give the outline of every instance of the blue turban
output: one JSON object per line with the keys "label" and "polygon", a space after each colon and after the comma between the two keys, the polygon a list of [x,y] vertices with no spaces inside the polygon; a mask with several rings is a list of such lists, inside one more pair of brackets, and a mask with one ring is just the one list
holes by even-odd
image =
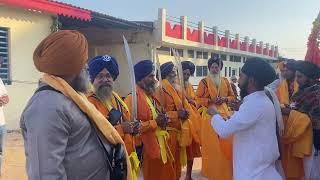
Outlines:
{"label": "blue turban", "polygon": [[171,62],[167,62],[161,65],[160,68],[161,73],[161,77],[164,78],[172,72],[174,67],[174,64],[170,61]]}
{"label": "blue turban", "polygon": [[208,69],[210,69],[213,63],[216,63],[218,66],[220,62],[221,67],[220,68],[221,71],[223,67],[223,61],[217,56],[212,56],[208,61]]}
{"label": "blue turban", "polygon": [[154,66],[152,61],[150,60],[143,60],[139,62],[135,65],[134,64],[134,68],[135,78],[136,82],[140,81],[144,78],[150,74],[151,74],[154,69]]}
{"label": "blue turban", "polygon": [[107,69],[111,75],[114,81],[118,77],[119,73],[119,68],[116,59],[108,55],[103,55],[105,56],[97,56],[90,61],[89,66],[89,72],[92,83],[96,77],[103,69]]}
{"label": "blue turban", "polygon": [[190,74],[193,75],[195,71],[195,65],[190,61],[183,61],[181,62],[182,66],[183,71],[184,70],[189,69],[190,70]]}

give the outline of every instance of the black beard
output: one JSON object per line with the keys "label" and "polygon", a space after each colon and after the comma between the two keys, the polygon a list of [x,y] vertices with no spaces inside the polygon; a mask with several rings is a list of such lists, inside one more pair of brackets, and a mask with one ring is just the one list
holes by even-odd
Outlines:
{"label": "black beard", "polygon": [[89,89],[89,85],[90,81],[89,82],[89,77],[86,71],[83,71],[72,81],[71,85],[74,90],[78,92],[85,93],[87,93]]}
{"label": "black beard", "polygon": [[113,86],[107,85],[101,85],[95,92],[95,93],[98,98],[99,99],[104,102],[105,101],[110,97],[111,97],[113,88],[111,87]]}
{"label": "black beard", "polygon": [[246,81],[246,83],[242,86],[244,87],[241,87],[238,85],[240,89],[240,96],[243,101],[243,98],[247,96],[249,94],[247,88],[248,90],[248,81]]}

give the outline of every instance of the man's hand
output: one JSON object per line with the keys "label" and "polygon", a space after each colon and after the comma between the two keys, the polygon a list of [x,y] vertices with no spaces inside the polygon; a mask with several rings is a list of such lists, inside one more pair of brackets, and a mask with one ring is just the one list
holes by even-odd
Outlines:
{"label": "man's hand", "polygon": [[207,111],[208,114],[212,116],[217,115],[215,114],[219,114],[219,113],[214,105],[213,105],[209,107]]}
{"label": "man's hand", "polygon": [[179,110],[177,111],[178,113],[178,118],[182,120],[183,121],[187,120],[189,117],[189,112],[184,109]]}
{"label": "man's hand", "polygon": [[221,97],[217,97],[214,103],[214,104],[218,105],[222,105],[220,104],[224,103],[224,99]]}
{"label": "man's hand", "polygon": [[159,113],[156,119],[156,122],[158,126],[162,129],[165,129],[168,123],[168,119],[166,115],[162,113]]}
{"label": "man's hand", "polygon": [[237,100],[234,100],[229,103],[229,107],[234,111],[238,111],[241,104],[241,101]]}
{"label": "man's hand", "polygon": [[289,115],[291,111],[291,108],[287,107],[283,107],[285,108],[281,108],[281,111],[283,115]]}
{"label": "man's hand", "polygon": [[135,135],[139,134],[141,131],[141,125],[140,121],[136,120],[129,122],[132,124],[133,128],[133,133],[131,134]]}
{"label": "man's hand", "polygon": [[124,133],[127,134],[133,134],[134,130],[134,127],[131,122],[126,122],[128,121],[121,123],[121,127],[122,127]]}

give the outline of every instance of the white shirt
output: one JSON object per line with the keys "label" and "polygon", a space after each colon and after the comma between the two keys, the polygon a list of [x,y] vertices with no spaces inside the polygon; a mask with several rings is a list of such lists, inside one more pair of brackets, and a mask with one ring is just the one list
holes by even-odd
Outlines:
{"label": "white shirt", "polygon": [[226,121],[219,115],[213,116],[211,123],[212,126],[220,137],[225,138],[234,135],[233,148],[233,170],[234,180],[281,180],[281,177],[275,169],[275,162],[279,156],[278,144],[276,134],[276,117],[274,108],[272,103],[266,95],[264,91],[257,91],[245,97],[239,111],[232,115],[230,119]]}
{"label": "white shirt", "polygon": [[[2,80],[0,78],[0,97],[3,96],[7,95],[7,91],[4,84]],[[0,106],[0,126],[6,125],[5,124],[5,118],[3,110],[3,106]]]}

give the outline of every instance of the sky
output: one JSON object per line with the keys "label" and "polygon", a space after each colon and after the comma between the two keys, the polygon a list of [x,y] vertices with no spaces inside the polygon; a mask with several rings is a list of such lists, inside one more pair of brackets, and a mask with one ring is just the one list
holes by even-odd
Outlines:
{"label": "sky", "polygon": [[184,16],[188,16],[188,20],[195,22],[203,20],[206,26],[212,27],[217,25],[220,30],[230,30],[232,34],[240,33],[240,36],[248,36],[252,39],[255,38],[258,42],[261,41],[279,46],[280,55],[287,58],[304,59],[307,47],[307,40],[312,28],[312,23],[315,19],[320,11],[320,0],[195,0],[105,0],[58,0],[92,10],[120,18],[136,21],[153,21],[157,19],[158,12],[158,8],[166,8],[168,15],[177,17]]}

